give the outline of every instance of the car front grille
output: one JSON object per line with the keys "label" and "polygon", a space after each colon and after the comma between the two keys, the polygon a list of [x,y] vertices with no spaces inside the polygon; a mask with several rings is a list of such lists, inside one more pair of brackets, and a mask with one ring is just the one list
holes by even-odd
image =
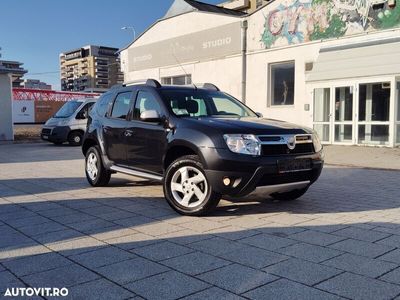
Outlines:
{"label": "car front grille", "polygon": [[281,144],[276,144],[262,145],[262,155],[265,156],[287,155],[294,154],[305,154],[314,153],[314,148],[312,143],[308,143],[306,144],[297,144],[295,148],[293,150],[289,149],[287,145]]}
{"label": "car front grille", "polygon": [[51,135],[51,132],[52,130],[48,128],[43,128],[42,131],[42,135]]}
{"label": "car front grille", "polygon": [[309,154],[315,152],[313,144],[312,134],[301,134],[299,135],[265,135],[257,137],[261,143],[261,152],[262,156],[271,156],[290,155]]}

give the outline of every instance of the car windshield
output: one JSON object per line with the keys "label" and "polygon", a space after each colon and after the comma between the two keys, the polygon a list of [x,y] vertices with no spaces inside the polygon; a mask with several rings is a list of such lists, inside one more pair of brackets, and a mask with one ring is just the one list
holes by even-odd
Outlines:
{"label": "car windshield", "polygon": [[67,118],[69,117],[81,106],[82,102],[76,101],[70,101],[66,103],[65,103],[55,115],[54,117],[57,118]]}
{"label": "car windshield", "polygon": [[216,91],[184,89],[178,90],[165,90],[161,91],[164,98],[170,106],[174,114],[179,117],[195,117],[193,118],[206,117],[232,118],[245,117],[257,117],[257,115],[238,100],[224,93]]}

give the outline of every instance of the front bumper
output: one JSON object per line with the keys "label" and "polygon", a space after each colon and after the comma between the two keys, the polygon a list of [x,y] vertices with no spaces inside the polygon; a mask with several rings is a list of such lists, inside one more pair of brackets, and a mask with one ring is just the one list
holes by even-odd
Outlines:
{"label": "front bumper", "polygon": [[41,139],[45,141],[56,142],[62,143],[63,142],[67,142],[69,133],[71,130],[69,126],[59,126],[55,127],[43,127],[41,133]]}
{"label": "front bumper", "polygon": [[[237,197],[241,197],[249,194],[257,189],[264,188],[278,192],[283,192],[292,186],[292,189],[298,189],[300,185],[304,188],[309,186],[319,178],[324,164],[322,151],[314,154],[300,155],[271,156],[269,157],[254,157],[236,154],[224,149],[208,149],[207,158],[209,162],[205,171],[208,179],[215,192],[222,194]],[[278,161],[287,160],[292,160],[295,159],[311,159],[311,167],[307,170],[282,173],[278,171]],[[224,179],[229,178],[230,184],[225,186]],[[213,157],[211,161],[208,158]]]}

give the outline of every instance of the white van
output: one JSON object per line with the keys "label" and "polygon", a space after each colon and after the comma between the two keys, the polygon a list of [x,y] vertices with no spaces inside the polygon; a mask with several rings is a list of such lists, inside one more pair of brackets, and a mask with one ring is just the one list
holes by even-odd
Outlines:
{"label": "white van", "polygon": [[71,145],[76,146],[81,145],[83,136],[86,130],[88,113],[97,99],[92,98],[72,100],[64,104],[56,114],[46,122],[42,129],[41,134],[41,139],[56,144],[62,144],[67,141]]}

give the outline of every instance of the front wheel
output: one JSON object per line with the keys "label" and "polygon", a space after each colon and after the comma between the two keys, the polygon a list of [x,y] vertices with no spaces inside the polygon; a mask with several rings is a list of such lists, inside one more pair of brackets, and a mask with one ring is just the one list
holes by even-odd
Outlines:
{"label": "front wheel", "polygon": [[286,201],[290,201],[298,199],[306,193],[308,189],[308,187],[306,188],[300,189],[284,193],[275,193],[271,195],[272,198],[276,200]]}
{"label": "front wheel", "polygon": [[68,137],[68,141],[71,146],[77,146],[81,145],[82,141],[83,135],[81,132],[77,131],[74,131],[70,133]]}
{"label": "front wheel", "polygon": [[196,216],[207,214],[217,206],[221,198],[220,194],[214,192],[205,175],[202,163],[201,162],[197,155],[188,155],[180,158],[174,161],[167,169],[163,185],[165,196],[169,204],[174,210],[183,215]]}
{"label": "front wheel", "polygon": [[103,164],[101,159],[100,152],[97,146],[94,146],[89,149],[86,154],[85,165],[85,171],[87,179],[90,184],[95,187],[105,186],[109,183],[111,176],[111,172],[105,168]]}

